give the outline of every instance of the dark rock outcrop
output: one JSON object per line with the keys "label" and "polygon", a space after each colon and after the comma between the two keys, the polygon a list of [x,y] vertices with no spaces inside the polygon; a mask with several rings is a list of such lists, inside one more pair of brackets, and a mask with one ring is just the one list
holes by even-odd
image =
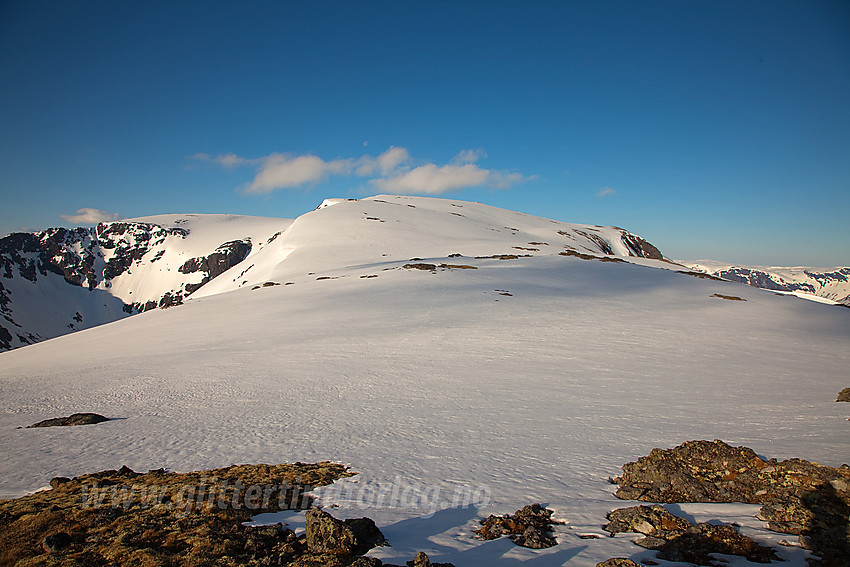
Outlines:
{"label": "dark rock outcrop", "polygon": [[629,251],[629,256],[660,260],[663,260],[663,256],[659,249],[644,239],[621,229],[621,239],[627,247]]}
{"label": "dark rock outcrop", "polygon": [[659,551],[658,558],[670,561],[681,561],[708,566],[722,565],[709,556],[714,553],[742,556],[753,562],[766,563],[778,559],[774,550],[760,545],[751,539],[740,534],[732,525],[715,525],[706,523],[692,524],[686,519],[675,516],[661,506],[638,506],[615,510],[608,514],[609,523],[603,528],[612,533],[633,532],[646,535],[635,542],[638,546]]}
{"label": "dark rock outcrop", "polygon": [[838,402],[850,402],[850,388],[843,388],[839,393],[835,401]]}
{"label": "dark rock outcrop", "polygon": [[191,258],[178,268],[179,272],[186,274],[198,272],[205,273],[202,281],[196,284],[187,284],[185,287],[187,294],[191,294],[211,280],[244,260],[251,251],[251,242],[247,240],[236,240],[223,243],[210,256]]}
{"label": "dark rock outcrop", "polygon": [[506,535],[518,545],[534,549],[548,548],[558,544],[552,533],[551,526],[555,524],[551,519],[553,511],[542,507],[540,504],[531,504],[524,507],[511,515],[498,516],[492,515],[481,521],[482,527],[475,531],[477,537],[487,540],[496,539]]}
{"label": "dark rock outcrop", "polygon": [[669,450],[653,449],[650,455],[623,466],[623,475],[613,481],[621,485],[616,494],[619,498],[656,502],[739,502],[763,504],[758,517],[768,523],[768,528],[774,531],[797,535],[830,565],[844,565],[844,559],[850,557],[850,467],[833,468],[799,459],[777,460],[764,460],[749,448],[729,446],[720,440],[710,441],[691,441]]}
{"label": "dark rock outcrop", "polygon": [[66,417],[56,418],[44,420],[29,426],[27,428],[49,427],[56,426],[71,426],[95,424],[107,421],[110,419],[99,414],[93,413],[76,413]]}

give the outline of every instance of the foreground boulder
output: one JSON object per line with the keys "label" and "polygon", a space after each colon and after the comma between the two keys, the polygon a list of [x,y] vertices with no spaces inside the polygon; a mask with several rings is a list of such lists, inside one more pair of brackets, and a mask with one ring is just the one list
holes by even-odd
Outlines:
{"label": "foreground boulder", "polygon": [[751,539],[742,535],[732,526],[701,523],[695,525],[683,518],[675,516],[661,506],[638,506],[615,510],[608,514],[609,523],[603,528],[612,533],[633,532],[644,534],[646,536],[634,542],[639,546],[658,551],[658,557],[665,560],[689,562],[697,565],[714,566],[722,565],[709,555],[715,553],[741,556],[753,562],[768,563],[778,558],[774,550],[760,545]]}
{"label": "foreground boulder", "polygon": [[535,549],[549,548],[557,545],[557,540],[553,537],[551,527],[555,523],[551,521],[552,510],[544,508],[539,504],[532,504],[524,507],[511,515],[498,516],[492,515],[481,521],[482,527],[475,531],[476,535],[481,539],[492,540],[506,535],[520,546]]}
{"label": "foreground boulder", "polygon": [[747,447],[733,447],[719,440],[711,441],[691,441],[669,450],[653,449],[650,455],[623,466],[623,476],[612,480],[621,487],[615,493],[619,498],[655,502],[743,502],[763,505],[759,515],[771,530],[800,536],[800,544],[823,558],[825,565],[850,565],[850,468],[846,464],[839,468],[829,467],[799,459],[780,460],[764,460]]}
{"label": "foreground boulder", "polygon": [[29,426],[27,428],[49,427],[56,426],[71,426],[95,424],[107,421],[110,419],[99,414],[93,413],[76,413],[69,416],[44,420]]}
{"label": "foreground boulder", "polygon": [[850,402],[850,388],[843,388],[839,393],[837,397],[836,402]]}

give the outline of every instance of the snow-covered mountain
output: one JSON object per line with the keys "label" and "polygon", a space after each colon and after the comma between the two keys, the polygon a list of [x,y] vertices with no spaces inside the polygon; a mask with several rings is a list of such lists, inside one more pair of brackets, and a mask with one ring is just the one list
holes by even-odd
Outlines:
{"label": "snow-covered mountain", "polygon": [[35,233],[15,233],[0,240],[0,350],[9,349],[106,323],[153,308],[173,306],[211,280],[264,247],[268,239],[288,226],[289,220],[223,215],[166,215],[99,224],[92,228],[57,228]]}
{"label": "snow-covered mountain", "polygon": [[[331,199],[297,220],[227,215],[165,215],[100,224],[93,228],[53,229],[33,234],[17,233],[0,240],[0,311],[0,349],[9,349],[98,325],[144,311],[176,305],[193,294],[203,296],[260,284],[272,278],[324,270],[371,260],[379,245],[383,258],[399,260],[414,243],[422,255],[443,256],[446,244],[463,243],[463,253],[550,254],[572,249],[584,253],[661,259],[661,253],[648,242],[622,229],[559,223],[481,205],[432,199],[414,199],[384,196],[361,200]],[[229,270],[228,276],[209,283]]]}
{"label": "snow-covered mountain", "polygon": [[[318,501],[339,517],[372,517],[391,544],[368,554],[399,565],[423,549],[433,561],[473,567],[495,564],[590,567],[612,556],[655,561],[655,553],[633,545],[634,533],[609,537],[601,528],[609,511],[629,504],[617,499],[608,478],[655,447],[670,448],[692,439],[720,439],[777,459],[797,457],[837,467],[850,455],[847,405],[832,401],[846,384],[850,357],[850,311],[713,278],[665,261],[647,244],[617,228],[566,224],[476,204],[438,199],[386,197],[331,201],[278,230],[270,220],[263,239],[249,229],[208,240],[207,255],[223,243],[252,236],[251,255],[168,309],[151,309],[137,315],[0,354],[0,448],[0,498],[44,487],[51,478],[127,466],[133,469],[205,470],[237,463],[314,462],[325,459],[346,463],[359,474],[318,490]],[[472,535],[487,514],[507,514],[536,501],[556,511],[558,546],[543,550],[520,548],[506,538],[483,542]],[[678,513],[698,521],[736,522],[747,536],[774,548],[787,567],[807,567],[808,551],[778,543],[792,537],[766,530],[755,504],[675,504]],[[37,421],[91,411],[116,419],[90,426],[17,429]],[[304,527],[304,514],[292,513],[254,519]],[[200,254],[200,248],[173,259],[172,272]],[[163,229],[186,226],[158,220]],[[57,273],[56,286],[69,286]]]}
{"label": "snow-covered mountain", "polygon": [[739,266],[724,263],[708,261],[687,262],[686,265],[692,269],[731,281],[742,283],[755,287],[780,292],[789,293],[813,300],[823,299],[831,302],[850,306],[850,267],[819,268],[793,267]]}

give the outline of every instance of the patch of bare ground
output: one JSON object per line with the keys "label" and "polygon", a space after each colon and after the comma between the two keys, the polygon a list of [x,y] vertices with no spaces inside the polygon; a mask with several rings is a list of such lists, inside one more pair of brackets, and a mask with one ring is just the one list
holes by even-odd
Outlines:
{"label": "patch of bare ground", "polygon": [[746,301],[746,299],[740,297],[715,293],[710,296],[710,297],[714,297],[732,301]]}
{"label": "patch of bare ground", "polygon": [[512,254],[497,254],[499,255],[481,256],[476,256],[475,259],[491,259],[506,260],[510,260],[517,259],[521,257],[533,257],[529,254],[518,255]]}
{"label": "patch of bare ground", "polygon": [[597,256],[586,254],[573,250],[568,250],[560,252],[559,251],[559,255],[564,256],[578,257],[578,258],[586,260],[596,260],[602,262],[606,262],[625,263],[625,261],[619,258],[612,257],[606,256]]}
{"label": "patch of bare ground", "polygon": [[701,272],[687,271],[676,271],[676,273],[687,275],[703,279],[707,279],[717,281],[726,281],[715,276]]}
{"label": "patch of bare ground", "polygon": [[95,413],[76,413],[69,416],[65,417],[47,419],[31,425],[26,428],[34,428],[60,426],[70,426],[87,425],[101,423],[110,420],[106,417]]}

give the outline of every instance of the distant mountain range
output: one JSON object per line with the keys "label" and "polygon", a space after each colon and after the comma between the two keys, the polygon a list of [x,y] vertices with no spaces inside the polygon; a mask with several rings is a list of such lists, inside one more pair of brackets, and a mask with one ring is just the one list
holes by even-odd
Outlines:
{"label": "distant mountain range", "polygon": [[[352,247],[344,232],[325,234],[312,233],[298,220],[222,215],[172,214],[99,224],[91,228],[56,228],[34,233],[14,233],[0,240],[0,350],[7,350],[106,323],[155,308],[165,308],[180,304],[188,298],[214,294],[263,283],[278,269],[302,241],[336,250],[348,249],[351,256],[373,252]],[[402,231],[395,229],[387,242],[389,250],[398,242],[434,242],[439,248],[434,255],[446,255],[442,247],[453,241],[459,244],[486,243],[485,250],[509,254],[541,255],[567,253],[664,260],[662,253],[646,240],[621,228],[561,223],[477,204],[430,199],[428,203],[438,203],[441,216],[452,216],[449,234],[429,234],[429,226],[446,231],[445,221],[432,218],[436,211],[417,210],[416,200],[399,201],[399,197],[376,197],[360,201],[365,204],[394,204],[406,209],[402,219],[412,221]],[[697,264],[690,267],[721,278],[773,290],[815,296],[839,303],[850,304],[850,267],[821,272],[802,268],[761,269]],[[312,214],[330,215],[324,209],[350,199],[327,199]],[[312,273],[321,271],[321,261],[308,259],[299,263]],[[382,224],[387,220],[364,211],[361,222]],[[516,226],[515,218],[535,219],[530,225]],[[665,260],[664,266],[674,269],[681,267]]]}
{"label": "distant mountain range", "polygon": [[850,306],[850,267],[821,268],[787,267],[738,266],[707,261],[686,264],[692,269],[730,281],[746,284],[754,287],[792,294],[809,299],[822,299],[828,302]]}

